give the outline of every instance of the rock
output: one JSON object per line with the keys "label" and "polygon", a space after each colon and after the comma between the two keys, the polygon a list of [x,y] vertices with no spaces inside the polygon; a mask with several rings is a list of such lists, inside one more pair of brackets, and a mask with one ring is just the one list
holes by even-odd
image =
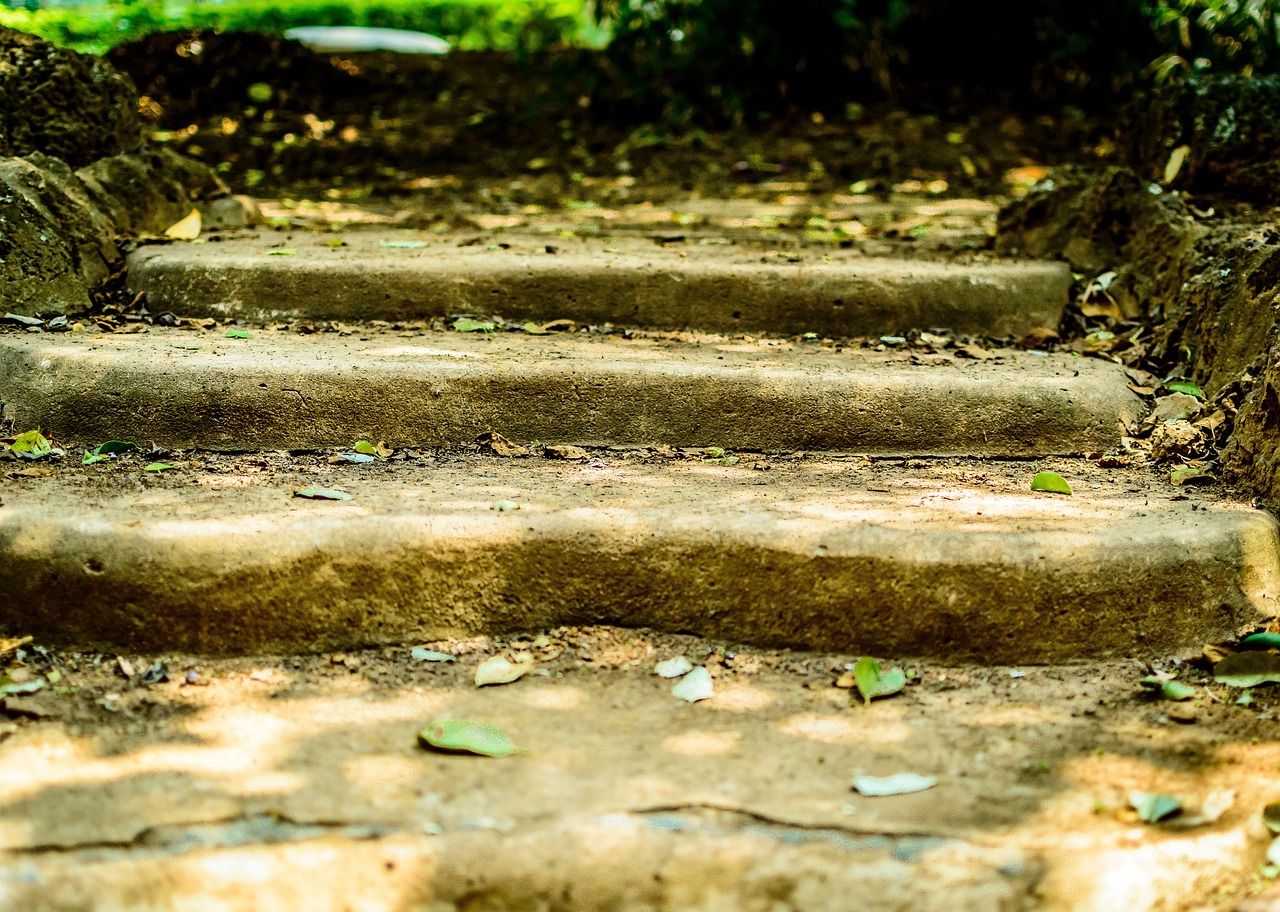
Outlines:
{"label": "rock", "polygon": [[35,36],[0,26],[0,155],[17,156],[39,151],[63,159],[74,167],[139,146],[142,138],[138,115],[138,96],[131,80],[101,59],[60,48]]}
{"label": "rock", "polygon": [[1254,492],[1272,509],[1280,509],[1280,334],[1272,346],[1261,377],[1243,403],[1237,418],[1234,433],[1224,454],[1224,476],[1229,483],[1242,486]]}
{"label": "rock", "polygon": [[1184,203],[1173,194],[1153,193],[1151,184],[1128,169],[1114,167],[1097,171],[1077,167],[1057,168],[1024,198],[1009,205],[999,214],[996,246],[998,253],[1043,258],[1064,258],[1089,278],[1114,269],[1118,274],[1107,290],[1129,318],[1148,312],[1147,302],[1164,296],[1162,286],[1178,268],[1180,257],[1205,231],[1195,224]]}
{"label": "rock", "polygon": [[1202,440],[1199,430],[1188,421],[1170,421],[1157,424],[1150,437],[1152,456],[1158,460],[1170,460],[1194,455]]}
{"label": "rock", "polygon": [[1181,724],[1193,724],[1198,721],[1198,711],[1194,705],[1176,705],[1170,707],[1166,712],[1166,717],[1171,721]]}
{"label": "rock", "polygon": [[579,447],[571,445],[559,445],[551,444],[544,447],[543,452],[544,458],[567,460],[585,460],[589,458],[589,453],[585,450]]}
{"label": "rock", "polygon": [[97,206],[87,188],[62,161],[34,154],[28,158],[0,159],[0,298],[5,301],[5,310],[20,314],[52,314],[83,309],[90,304],[90,290],[102,282],[121,261],[121,253],[114,241],[111,221]]}
{"label": "rock", "polygon": [[47,697],[37,696],[35,697],[9,697],[2,701],[3,710],[5,714],[12,718],[27,718],[35,720],[40,720],[52,717],[57,714],[57,706]]}
{"label": "rock", "polygon": [[1188,394],[1175,392],[1157,399],[1154,404],[1150,417],[1155,422],[1180,421],[1194,418],[1200,411],[1202,406],[1200,400]]}
{"label": "rock", "polygon": [[229,190],[209,167],[167,149],[145,147],[135,151],[105,158],[91,164],[77,172],[96,205],[107,214],[119,232],[134,235],[157,235],[190,213],[193,203],[223,199],[230,196]]}
{"label": "rock", "polygon": [[1175,150],[1186,145],[1186,156],[1169,186],[1197,192],[1224,193],[1261,205],[1274,205],[1280,201],[1280,76],[1202,75],[1157,87],[1135,103],[1131,127],[1120,132],[1131,139],[1130,155],[1142,176],[1150,180],[1164,180],[1165,170]]}
{"label": "rock", "polygon": [[1056,169],[1025,198],[1006,207],[1000,215],[997,248],[1001,253],[1064,258],[1088,278],[1113,269],[1118,275],[1107,289],[1127,315],[1144,314],[1159,321],[1148,353],[1158,361],[1185,362],[1190,350],[1189,373],[1211,396],[1238,379],[1268,347],[1277,312],[1273,304],[1274,290],[1280,287],[1280,231],[1267,224],[1227,224],[1210,229],[1198,223],[1181,199],[1122,167],[1093,171],[1076,167]]}
{"label": "rock", "polygon": [[206,230],[233,229],[244,228],[261,221],[261,214],[256,205],[250,198],[241,196],[219,198],[200,205],[203,226]]}

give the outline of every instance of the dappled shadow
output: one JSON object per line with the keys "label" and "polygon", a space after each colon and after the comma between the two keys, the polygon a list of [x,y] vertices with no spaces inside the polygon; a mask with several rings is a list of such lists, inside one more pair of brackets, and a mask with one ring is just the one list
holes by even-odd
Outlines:
{"label": "dappled shadow", "polygon": [[[1189,891],[1208,870],[1226,884],[1249,869],[1249,838],[1241,827],[1264,796],[1257,770],[1275,768],[1277,746],[1244,743],[1257,724],[1210,709],[1200,728],[1170,728],[1159,706],[1132,699],[1131,675],[1120,665],[1025,669],[918,666],[921,682],[902,696],[863,707],[832,686],[830,671],[851,659],[732,650],[711,702],[681,704],[646,667],[675,651],[698,657],[702,643],[623,631],[561,631],[535,650],[541,673],[506,687],[476,690],[468,681],[482,654],[450,666],[426,668],[400,654],[368,653],[352,668],[322,660],[204,660],[206,686],[129,687],[120,702],[124,715],[103,715],[74,734],[56,723],[31,724],[0,746],[0,767],[13,771],[0,786],[0,895],[22,898],[148,889],[175,901],[210,890],[236,896],[258,888],[294,901],[322,888],[363,909],[374,895],[389,909],[466,906],[477,896],[512,910],[556,896],[557,909],[597,908],[650,889],[657,909],[698,901],[707,875],[729,891],[862,870],[864,876],[1028,889],[1045,859],[1052,890],[1070,882],[1082,908],[1153,908],[1155,899]],[[1193,803],[1223,787],[1239,790],[1238,805],[1218,823],[1197,830],[1135,829],[1122,811],[1128,789],[1177,793]],[[501,726],[530,754],[498,760],[430,753],[417,748],[414,734],[434,718],[476,718]],[[849,791],[850,776],[907,770],[938,778],[930,791],[885,799],[862,798]],[[130,707],[147,700],[183,707],[162,724],[130,724]],[[703,855],[694,869],[679,861],[691,850]],[[591,641],[592,664],[575,658],[589,647],[565,645]]]}

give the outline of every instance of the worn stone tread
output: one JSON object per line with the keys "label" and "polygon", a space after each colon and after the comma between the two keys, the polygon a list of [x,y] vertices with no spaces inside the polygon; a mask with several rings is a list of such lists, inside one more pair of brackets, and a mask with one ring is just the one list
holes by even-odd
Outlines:
{"label": "worn stone tread", "polygon": [[[1030,492],[1033,467],[1022,463],[888,466],[858,460],[656,461],[605,454],[591,463],[486,457],[410,458],[370,465],[291,467],[288,456],[183,461],[160,477],[142,470],[142,461],[21,481],[0,509],[0,624],[64,642],[127,648],[236,651],[332,649],[590,622],[691,632],[761,644],[1012,662],[1168,652],[1214,640],[1275,614],[1279,588],[1277,524],[1265,511],[1204,499],[1186,500],[1165,482],[1069,460],[1057,466],[1077,489],[1071,497]],[[349,502],[306,502],[292,496],[295,488],[319,484],[357,495]]]}
{"label": "worn stone tread", "polygon": [[819,450],[906,454],[1024,456],[1102,451],[1119,443],[1122,421],[1142,411],[1119,366],[1096,359],[1008,350],[987,361],[856,348],[836,351],[815,344],[736,342],[700,344],[582,334],[546,336],[370,331],[363,337],[256,330],[250,340],[227,339],[218,334],[156,329],[141,334],[0,335],[0,397],[17,423],[83,439],[135,438],[165,445],[229,450],[300,449],[348,444],[358,438],[382,439],[394,446],[449,446],[495,430],[514,440],[600,445],[726,446],[762,450]]}
{"label": "worn stone tread", "polygon": [[[342,247],[330,247],[331,234],[263,231],[214,243],[142,248],[129,259],[129,290],[145,294],[150,310],[260,320],[402,320],[460,313],[499,314],[515,321],[569,319],[581,322],[724,331],[814,332],[835,337],[885,334],[936,327],[1000,337],[1058,325],[1072,283],[1068,266],[1060,262],[977,259],[946,261],[869,257],[850,251],[804,252],[792,263],[776,251],[748,245],[693,248],[692,252],[633,238],[551,240],[555,253],[547,252],[548,237],[503,235],[504,248],[485,243],[459,247],[460,238],[381,229],[344,232]],[[383,243],[425,245],[420,249],[387,248]]]}

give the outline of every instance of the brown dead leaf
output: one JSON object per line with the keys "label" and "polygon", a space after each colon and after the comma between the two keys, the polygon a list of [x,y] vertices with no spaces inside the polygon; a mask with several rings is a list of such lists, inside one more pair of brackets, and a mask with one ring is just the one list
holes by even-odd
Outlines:
{"label": "brown dead leaf", "polygon": [[571,445],[561,445],[551,444],[545,446],[543,450],[544,458],[566,460],[585,460],[589,458],[589,454],[583,449],[579,447]]}
{"label": "brown dead leaf", "polygon": [[995,353],[974,344],[965,344],[957,347],[956,352],[956,357],[983,361],[992,359],[998,357]]}
{"label": "brown dead leaf", "polygon": [[1029,350],[1041,348],[1047,345],[1056,343],[1060,341],[1060,337],[1055,330],[1045,327],[1040,327],[1030,331],[1018,341],[1018,347]]}
{"label": "brown dead leaf", "polygon": [[511,458],[529,456],[529,451],[526,447],[513,443],[497,432],[484,432],[476,438],[476,442],[498,457]]}
{"label": "brown dead leaf", "polygon": [[32,642],[34,638],[31,636],[0,639],[0,657],[3,657]]}
{"label": "brown dead leaf", "polygon": [[52,468],[41,466],[31,466],[25,468],[13,471],[7,474],[11,478],[25,478],[46,477],[55,473]]}
{"label": "brown dead leaf", "polygon": [[1226,658],[1235,654],[1235,650],[1224,644],[1219,643],[1217,644],[1207,644],[1203,647],[1202,654],[1202,660],[1212,666],[1215,666]]}

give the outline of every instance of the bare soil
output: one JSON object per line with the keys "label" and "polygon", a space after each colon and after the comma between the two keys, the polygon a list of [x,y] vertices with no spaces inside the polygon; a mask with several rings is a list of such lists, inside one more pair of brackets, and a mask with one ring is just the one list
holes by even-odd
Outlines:
{"label": "bare soil", "polygon": [[[686,827],[767,826],[808,839],[878,835],[971,840],[985,846],[1015,847],[1051,862],[1038,894],[1058,908],[1100,908],[1119,897],[1149,909],[1229,909],[1267,885],[1254,865],[1266,845],[1253,820],[1280,787],[1275,744],[1277,697],[1264,687],[1248,708],[1186,661],[1155,663],[1196,687],[1195,700],[1178,704],[1151,699],[1135,683],[1145,669],[1133,661],[1025,668],[908,664],[913,679],[903,694],[864,706],[847,681],[856,656],[789,652],[616,628],[557,628],[542,634],[420,644],[458,657],[451,663],[414,660],[408,647],[332,655],[216,659],[189,655],[99,655],[24,648],[9,674],[62,677],[36,696],[8,699],[0,735],[0,833],[11,856],[32,864],[68,851],[81,859],[191,851],[218,837],[201,826],[270,817],[278,822],[270,840],[313,837],[307,826],[370,837],[399,833],[523,832],[552,821],[613,813],[684,818]],[[503,727],[530,755],[499,760],[442,756],[419,748],[414,733],[438,718],[473,718]],[[670,696],[671,683],[653,675],[654,663],[680,654],[711,671],[717,696],[693,707]],[[869,799],[849,790],[852,775],[907,772],[937,777],[936,789],[899,798]],[[477,689],[471,681],[481,660],[504,651],[530,652],[536,670],[515,684]],[[1128,802],[1131,790],[1177,794],[1189,810],[1160,826],[1140,823]],[[1234,799],[1220,819],[1196,825],[1194,807],[1228,789]],[[1118,863],[1138,866],[1141,879],[1098,876]]]}

